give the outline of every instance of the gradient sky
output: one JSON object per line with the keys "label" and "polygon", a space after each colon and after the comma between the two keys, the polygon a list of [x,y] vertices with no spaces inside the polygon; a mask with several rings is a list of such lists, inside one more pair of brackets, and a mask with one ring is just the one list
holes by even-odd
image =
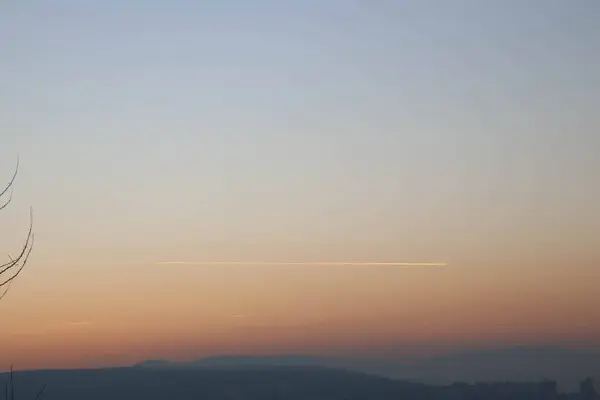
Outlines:
{"label": "gradient sky", "polygon": [[[27,230],[29,205],[35,208],[36,247],[29,266],[0,305],[2,360],[23,368],[124,364],[150,358],[188,359],[210,354],[247,353],[379,354],[412,349],[539,343],[598,346],[600,335],[600,112],[600,2],[592,0],[420,1],[281,0],[159,1],[30,0],[1,2],[0,9],[0,174],[8,181],[18,154],[22,163],[12,206],[0,215],[0,252],[14,254]],[[448,268],[405,268],[354,266],[230,266],[158,265],[159,260],[257,260],[271,261],[357,261],[448,262]]]}

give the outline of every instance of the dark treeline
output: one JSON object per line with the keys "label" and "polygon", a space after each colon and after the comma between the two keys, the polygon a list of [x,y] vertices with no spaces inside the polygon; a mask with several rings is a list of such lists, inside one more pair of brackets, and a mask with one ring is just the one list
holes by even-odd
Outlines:
{"label": "dark treeline", "polygon": [[[186,400],[197,399],[236,399],[259,400],[279,399],[294,400],[322,399],[333,400],[363,399],[374,400],[485,400],[600,400],[591,379],[582,380],[578,393],[558,393],[556,382],[520,383],[509,382],[468,384],[458,383],[446,386],[436,386],[391,379],[359,373],[320,367],[272,367],[228,369],[186,370],[155,370],[137,367],[91,370],[47,371],[27,371],[14,373],[15,399],[34,399],[42,386],[46,387],[42,400],[97,400],[154,399]],[[7,382],[8,374],[1,374],[0,381]]]}

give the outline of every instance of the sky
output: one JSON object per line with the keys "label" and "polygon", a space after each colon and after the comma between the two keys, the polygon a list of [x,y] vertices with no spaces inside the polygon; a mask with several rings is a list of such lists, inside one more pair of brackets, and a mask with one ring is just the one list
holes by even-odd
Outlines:
{"label": "sky", "polygon": [[[30,205],[34,210],[35,248],[29,264],[0,304],[2,361],[18,368],[72,367],[127,364],[149,358],[190,359],[212,354],[386,354],[522,344],[600,347],[600,246],[600,115],[600,30],[597,25],[600,3],[592,0],[422,1],[379,0],[137,1],[30,0],[1,2],[0,21],[0,179],[9,180],[19,156],[20,168],[11,206],[0,214],[0,254],[15,254],[27,232]],[[364,262],[445,263],[443,268],[359,264]],[[225,263],[206,265],[210,261],[264,261],[260,265]],[[319,265],[315,262],[351,262],[357,265]]]}

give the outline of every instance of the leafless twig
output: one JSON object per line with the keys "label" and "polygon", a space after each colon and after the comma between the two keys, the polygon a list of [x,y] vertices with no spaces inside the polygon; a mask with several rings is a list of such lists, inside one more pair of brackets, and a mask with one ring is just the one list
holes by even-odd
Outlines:
{"label": "leafless twig", "polygon": [[[5,400],[15,400],[15,393],[14,376],[14,372],[12,364],[9,371],[7,375],[7,380],[5,384]],[[45,383],[36,394],[35,400],[39,400],[42,396],[47,386]]]}
{"label": "leafless twig", "polygon": [[6,194],[10,189],[10,194],[9,198],[4,204],[0,206],[0,210],[1,210],[8,206],[10,203],[12,199],[12,188],[19,171],[19,158],[17,158],[16,168],[12,177],[8,184],[5,187],[0,194],[0,198]]}
{"label": "leafless twig", "polygon": [[[0,265],[0,288],[3,288],[3,292],[0,296],[0,300],[5,296],[10,288],[12,282],[21,272],[26,265],[32,250],[34,242],[33,225],[33,211],[30,207],[30,227],[24,244],[20,252],[16,258],[9,257],[10,261]],[[10,190],[10,195],[7,201],[0,206],[0,210],[4,209],[12,201],[12,187],[18,173],[19,167],[19,160],[17,157],[17,164],[13,175],[9,182],[0,193],[0,198]]]}
{"label": "leafless twig", "polygon": [[[14,258],[8,255],[9,261],[0,265],[0,288],[4,290],[0,295],[0,300],[5,297],[9,290],[13,281],[21,272],[26,265],[32,250],[34,242],[33,225],[33,211],[30,207],[30,224],[28,233],[24,244],[19,254]],[[13,185],[17,176],[19,168],[19,158],[17,158],[17,164],[13,175],[9,182],[0,193],[0,198],[10,191],[8,198],[5,202],[0,202],[0,211],[7,207],[11,203],[13,194]],[[5,400],[15,400],[15,390],[13,368],[11,364],[7,382],[5,386]],[[40,399],[46,387],[45,384],[34,399]]]}

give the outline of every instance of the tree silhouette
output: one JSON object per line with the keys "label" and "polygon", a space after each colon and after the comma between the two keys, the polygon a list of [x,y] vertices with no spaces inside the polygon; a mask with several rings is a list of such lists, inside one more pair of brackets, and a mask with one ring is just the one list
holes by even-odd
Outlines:
{"label": "tree silhouette", "polygon": [[[33,225],[33,213],[30,207],[30,224],[28,233],[25,241],[18,255],[14,258],[8,255],[9,261],[0,265],[0,300],[7,294],[13,281],[21,272],[26,265],[32,250],[34,242]],[[19,171],[19,159],[17,159],[16,167],[12,177],[8,183],[0,193],[0,211],[4,210],[12,201],[13,186]],[[7,197],[8,194],[8,198],[4,201],[2,199]]]}
{"label": "tree silhouette", "polygon": [[[26,265],[33,248],[34,240],[32,211],[30,207],[30,224],[28,234],[24,243],[18,255],[14,258],[8,255],[9,261],[0,265],[0,290],[3,290],[0,294],[0,300],[5,297],[8,292],[13,281],[20,273]],[[17,158],[16,167],[12,177],[8,183],[0,193],[0,211],[4,210],[12,201],[13,186],[19,171],[19,159]],[[15,400],[14,380],[12,366],[11,367],[5,387],[5,399],[10,400]],[[40,398],[45,388],[45,385],[38,393],[36,399]],[[4,199],[8,193],[8,199]]]}

